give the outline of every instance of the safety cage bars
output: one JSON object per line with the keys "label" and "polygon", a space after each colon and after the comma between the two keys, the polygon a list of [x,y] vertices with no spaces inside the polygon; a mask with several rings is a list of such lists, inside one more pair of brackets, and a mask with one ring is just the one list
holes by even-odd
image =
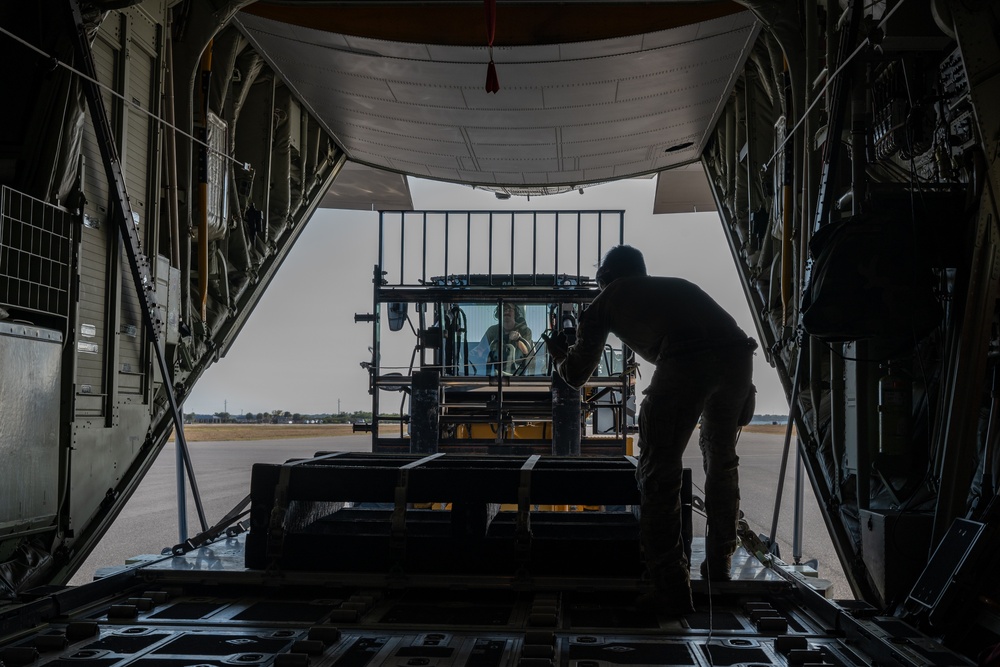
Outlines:
{"label": "safety cage bars", "polygon": [[[447,277],[469,278],[473,275],[485,275],[487,287],[501,286],[518,274],[533,276],[549,275],[548,286],[557,286],[556,278],[563,274],[582,276],[592,274],[604,252],[623,241],[624,233],[624,211],[382,211],[379,218],[379,261],[386,287],[423,287]],[[531,286],[546,286],[545,282],[535,280]]]}

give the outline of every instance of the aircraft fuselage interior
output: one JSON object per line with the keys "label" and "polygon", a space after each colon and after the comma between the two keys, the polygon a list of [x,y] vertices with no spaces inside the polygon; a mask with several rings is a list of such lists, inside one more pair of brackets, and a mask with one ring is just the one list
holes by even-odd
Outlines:
{"label": "aircraft fuselage interior", "polygon": [[[974,665],[1000,646],[1000,314],[1000,3],[989,0],[382,1],[374,0],[10,0],[0,5],[0,78],[13,97],[0,114],[0,665],[78,667],[461,665]],[[581,391],[553,384],[541,333],[569,329],[597,293],[593,264],[621,237],[621,211],[549,211],[544,196],[628,178],[656,178],[653,214],[715,210],[757,329],[753,333],[789,398],[789,439],[803,463],[851,590],[828,600],[754,533],[744,529],[734,581],[715,584],[693,575],[697,613],[678,619],[637,611],[632,602],[645,585],[636,520],[634,363],[629,349],[612,342],[599,372]],[[380,261],[373,274],[372,357],[365,361],[375,415],[402,402],[397,421],[371,424],[372,453],[318,452],[310,459],[254,466],[247,500],[226,517],[206,517],[173,552],[128,566],[84,586],[65,585],[109,528],[173,433],[183,455],[183,403],[204,372],[227,353],[313,215],[320,208],[380,210]],[[446,181],[542,203],[528,217],[480,211],[413,211],[407,177]],[[381,328],[412,328],[416,341],[409,369],[393,375],[380,366]],[[532,333],[530,344],[492,345],[489,335],[507,314]],[[184,456],[190,485],[198,473]]]}

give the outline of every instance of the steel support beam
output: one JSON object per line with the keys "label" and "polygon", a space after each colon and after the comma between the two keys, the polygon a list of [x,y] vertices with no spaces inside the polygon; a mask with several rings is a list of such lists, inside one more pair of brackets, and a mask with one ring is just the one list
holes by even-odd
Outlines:
{"label": "steel support beam", "polygon": [[[842,73],[836,76],[830,85],[830,109],[826,139],[820,171],[813,231],[817,230],[826,223],[833,195],[834,181],[838,172],[841,149],[840,135],[843,127],[850,90],[849,70],[845,69]],[[859,0],[853,0],[847,9],[850,13],[847,26],[841,32],[838,50],[837,68],[843,67],[855,46],[862,13]]]}
{"label": "steel support beam", "polygon": [[178,448],[182,450],[202,530],[206,530],[208,526],[183,430],[183,418],[174,393],[172,376],[158,328],[161,323],[155,316],[157,303],[149,260],[143,252],[126,187],[114,136],[102,99],[91,49],[78,0],[70,0],[69,5],[73,23],[72,30],[80,68],[85,76],[81,80],[105,169],[113,195],[112,204],[136,291],[142,301],[142,313],[144,325],[154,349],[168,403],[172,414]]}

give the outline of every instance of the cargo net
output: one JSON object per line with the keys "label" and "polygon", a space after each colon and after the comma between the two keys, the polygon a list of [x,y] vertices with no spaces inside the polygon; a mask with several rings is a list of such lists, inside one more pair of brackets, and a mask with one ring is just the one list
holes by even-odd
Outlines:
{"label": "cargo net", "polygon": [[30,317],[34,314],[67,317],[69,312],[70,291],[72,273],[72,218],[68,212],[7,187],[0,188],[0,306],[13,316]]}

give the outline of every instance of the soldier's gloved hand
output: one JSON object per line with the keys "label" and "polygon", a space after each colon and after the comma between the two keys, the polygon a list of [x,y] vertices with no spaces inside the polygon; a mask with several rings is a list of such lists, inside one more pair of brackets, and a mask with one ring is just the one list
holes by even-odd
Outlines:
{"label": "soldier's gloved hand", "polygon": [[568,341],[565,332],[560,332],[554,335],[549,335],[543,334],[543,338],[545,339],[548,351],[553,360],[558,361],[565,359],[568,354]]}

